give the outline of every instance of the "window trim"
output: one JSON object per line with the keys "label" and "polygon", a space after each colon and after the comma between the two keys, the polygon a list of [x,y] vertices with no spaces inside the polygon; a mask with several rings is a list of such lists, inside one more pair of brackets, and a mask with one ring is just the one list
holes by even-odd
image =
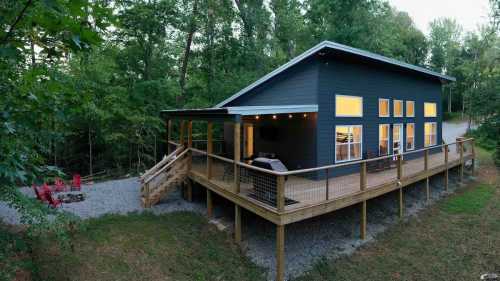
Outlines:
{"label": "window trim", "polygon": [[[406,111],[406,117],[411,117],[415,117],[415,101],[411,100],[407,100],[405,103]],[[411,103],[413,104],[413,114],[411,115],[412,116],[408,115],[408,104]]]}
{"label": "window trim", "polygon": [[[379,98],[378,101],[378,113],[379,117],[390,117],[391,113],[390,115],[390,99],[384,98]],[[387,115],[381,115],[380,104],[381,101],[387,101],[388,105],[387,111],[388,111]]]}
{"label": "window trim", "polygon": [[[393,100],[393,116],[396,117],[404,117],[404,101],[402,100],[395,100],[397,99]],[[396,104],[397,102],[401,102],[401,115],[396,115]]]}
{"label": "window trim", "polygon": [[[406,123],[405,130],[405,151],[410,151],[415,150],[415,123]],[[408,141],[408,125],[413,125],[413,134],[412,138],[413,138],[412,148],[408,149],[407,147]]]}
{"label": "window trim", "polygon": [[[424,107],[423,112],[424,118],[436,118],[438,114],[437,102],[424,102]],[[434,104],[435,108],[435,115],[433,116],[427,116],[425,110],[426,104]]]}
{"label": "window trim", "polygon": [[[363,125],[359,124],[346,124],[344,125],[335,125],[335,131],[334,135],[335,137],[334,141],[335,141],[334,151],[335,163],[339,163],[355,161],[362,160],[363,158]],[[360,127],[361,129],[360,148],[360,158],[350,159],[350,144],[353,144],[349,142],[347,144],[348,150],[348,154],[349,159],[345,160],[337,160],[337,127]],[[353,142],[356,143],[358,142]]]}
{"label": "window trim", "polygon": [[[379,124],[378,143],[378,155],[381,156],[386,156],[390,155],[391,139],[391,127],[390,123],[386,123],[382,124]],[[387,154],[382,155],[380,152],[380,144],[381,140],[380,127],[382,126],[386,126],[388,127],[387,134],[388,132],[387,141]]]}
{"label": "window trim", "polygon": [[[335,111],[334,116],[337,117],[347,117],[358,118],[362,118],[364,114],[364,101],[363,96],[345,95],[339,94],[335,94]],[[337,114],[337,97],[346,97],[357,98],[361,100],[361,115],[341,115]]]}
{"label": "window trim", "polygon": [[[437,146],[438,141],[437,140],[437,136],[438,134],[437,129],[438,131],[437,122],[424,122],[424,147],[430,147]],[[435,137],[436,142],[437,143],[433,144],[426,145],[426,139],[425,128],[425,124],[428,124],[427,123],[436,125],[435,126],[436,131],[435,133],[436,139]]]}

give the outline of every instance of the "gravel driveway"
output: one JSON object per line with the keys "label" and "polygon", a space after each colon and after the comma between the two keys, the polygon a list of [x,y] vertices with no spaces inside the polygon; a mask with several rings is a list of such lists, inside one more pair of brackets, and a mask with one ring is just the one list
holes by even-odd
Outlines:
{"label": "gravel driveway", "polygon": [[443,122],[443,126],[442,134],[443,140],[447,143],[451,143],[456,141],[456,138],[461,136],[467,132],[468,124],[467,122],[453,123]]}

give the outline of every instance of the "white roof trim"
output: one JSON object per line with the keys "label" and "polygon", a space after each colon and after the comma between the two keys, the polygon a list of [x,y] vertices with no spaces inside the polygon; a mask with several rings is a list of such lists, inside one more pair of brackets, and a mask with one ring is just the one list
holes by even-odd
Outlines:
{"label": "white roof trim", "polygon": [[444,80],[453,81],[457,80],[453,77],[435,72],[422,67],[416,66],[383,56],[359,49],[333,42],[329,41],[323,41],[315,46],[274,70],[238,92],[215,106],[215,108],[219,108],[234,100],[265,82],[294,65],[314,54],[324,48],[328,48],[338,50],[357,55],[375,60],[409,69],[436,77]]}
{"label": "white roof trim", "polygon": [[238,114],[243,116],[250,115],[259,115],[272,114],[295,113],[309,113],[318,111],[318,104],[313,104],[311,105],[295,105],[273,106],[248,106],[230,107],[226,107],[229,114]]}

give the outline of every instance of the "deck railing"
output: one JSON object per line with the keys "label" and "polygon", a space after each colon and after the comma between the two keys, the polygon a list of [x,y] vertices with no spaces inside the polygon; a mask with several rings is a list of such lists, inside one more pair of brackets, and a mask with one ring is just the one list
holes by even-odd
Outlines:
{"label": "deck railing", "polygon": [[[284,172],[273,171],[256,167],[243,162],[239,162],[205,151],[190,147],[192,154],[192,170],[220,187],[253,201],[265,207],[279,212],[312,204],[318,204],[389,184],[401,185],[401,181],[425,175],[428,170],[440,168],[440,171],[447,171],[448,165],[462,164],[474,154],[473,139],[461,139],[454,143],[438,145],[421,149],[410,151],[397,155],[391,155],[306,169],[295,170]],[[459,166],[463,175],[463,165]]]}

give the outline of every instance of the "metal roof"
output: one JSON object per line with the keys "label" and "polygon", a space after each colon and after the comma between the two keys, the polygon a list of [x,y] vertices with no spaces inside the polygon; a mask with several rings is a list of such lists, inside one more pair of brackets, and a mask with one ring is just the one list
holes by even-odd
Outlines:
{"label": "metal roof", "polygon": [[365,58],[397,66],[403,68],[408,69],[435,77],[441,80],[456,81],[454,77],[435,72],[428,69],[403,62],[380,55],[363,50],[330,41],[323,41],[315,46],[269,73],[225,100],[215,106],[215,108],[219,108],[234,100],[260,85],[277,75],[314,54],[325,48],[336,50],[356,55]]}

